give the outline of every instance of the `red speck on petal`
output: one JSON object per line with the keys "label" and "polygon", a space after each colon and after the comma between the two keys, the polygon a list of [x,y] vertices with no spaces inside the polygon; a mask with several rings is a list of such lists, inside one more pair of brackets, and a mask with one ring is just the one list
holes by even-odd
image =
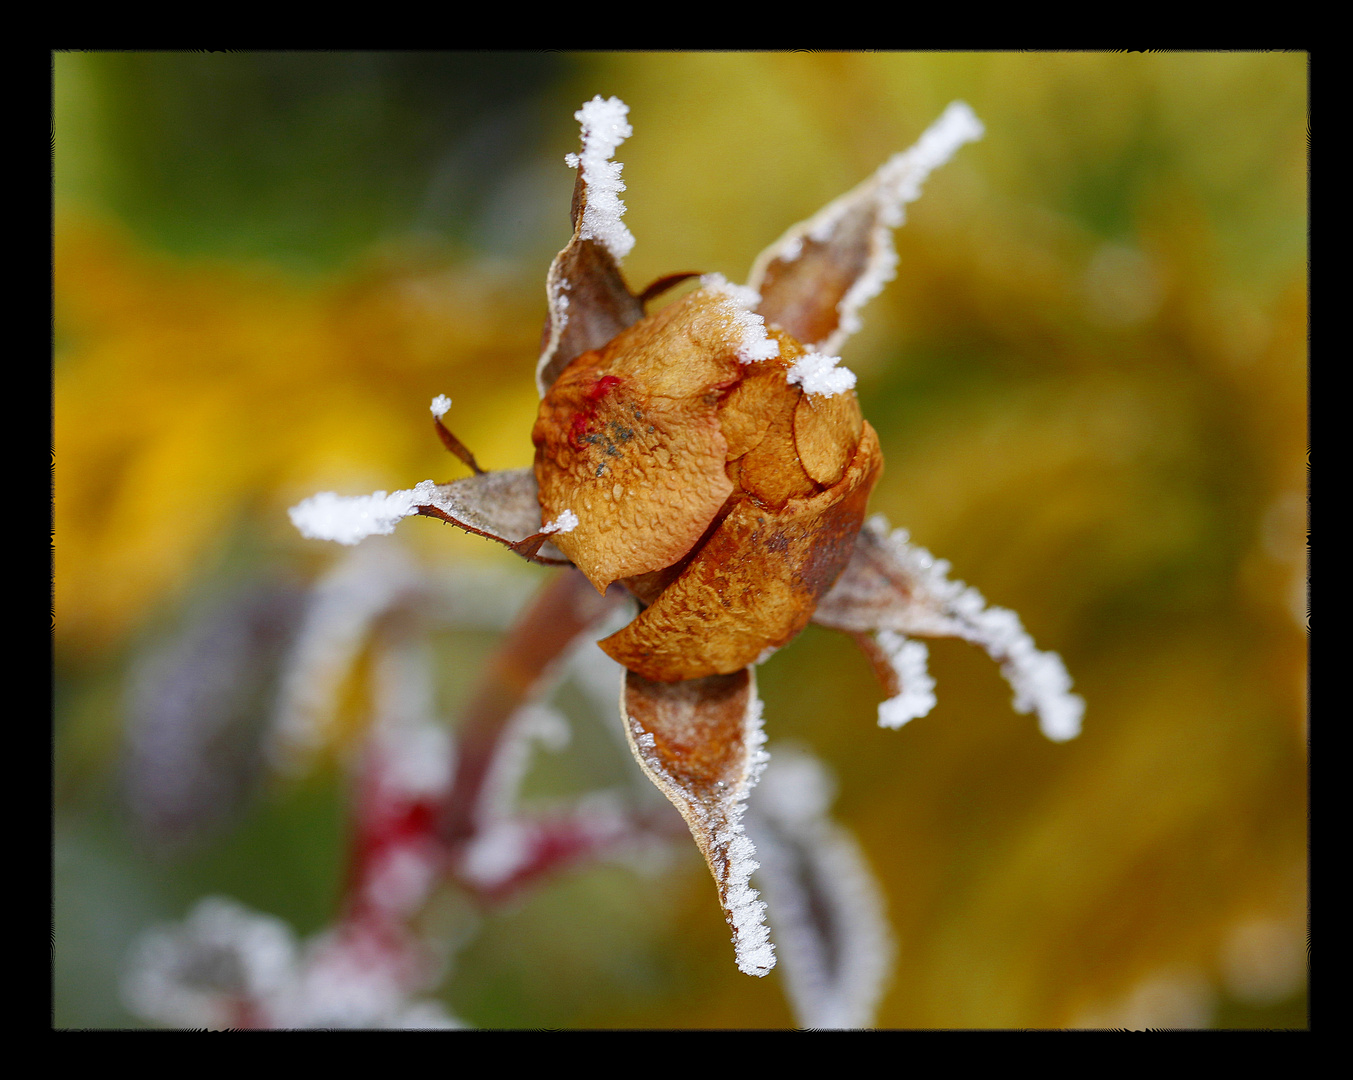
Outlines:
{"label": "red speck on petal", "polygon": [[612,391],[622,381],[619,376],[611,375],[605,375],[600,377],[591,389],[586,393],[585,398],[589,403],[594,405],[598,403]]}
{"label": "red speck on petal", "polygon": [[587,435],[591,434],[591,427],[596,415],[597,406],[622,380],[618,375],[604,375],[583,395],[588,407],[585,411],[573,414],[570,424],[569,443],[576,450],[581,450]]}

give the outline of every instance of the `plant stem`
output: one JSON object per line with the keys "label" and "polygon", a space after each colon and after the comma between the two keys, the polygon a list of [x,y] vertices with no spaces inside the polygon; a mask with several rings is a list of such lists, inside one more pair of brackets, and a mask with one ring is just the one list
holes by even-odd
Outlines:
{"label": "plant stem", "polygon": [[545,687],[550,669],[577,637],[628,596],[622,588],[614,586],[602,597],[579,572],[571,567],[553,575],[523,611],[489,661],[478,689],[462,716],[458,737],[456,770],[439,831],[453,856],[475,835],[482,790],[506,726],[512,715]]}

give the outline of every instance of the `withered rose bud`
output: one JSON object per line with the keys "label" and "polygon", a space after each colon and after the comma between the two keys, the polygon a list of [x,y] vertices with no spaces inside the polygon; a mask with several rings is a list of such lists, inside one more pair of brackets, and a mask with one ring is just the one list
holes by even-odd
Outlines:
{"label": "withered rose bud", "polygon": [[561,373],[543,399],[533,434],[542,517],[548,521],[571,509],[578,526],[553,540],[600,591],[619,580],[647,606],[632,623],[599,644],[624,667],[653,681],[672,682],[738,671],[797,636],[849,560],[882,459],[876,434],[863,419],[854,391],[806,392],[799,361],[816,359],[793,337],[748,311],[735,289],[713,284],[626,328],[602,348],[578,355]]}
{"label": "withered rose bud", "polygon": [[[874,664],[890,696],[879,708],[879,724],[894,728],[925,714],[935,702],[920,637],[959,637],[986,648],[1013,686],[1017,711],[1037,711],[1045,734],[1058,741],[1077,735],[1084,706],[1057,654],[1039,652],[1013,612],[987,607],[978,592],[946,577],[948,567],[876,518],[863,528],[866,503],[883,465],[876,433],[862,418],[850,375],[830,355],[859,327],[859,311],[892,275],[897,259],[891,236],[928,174],[984,129],[966,105],[954,102],[913,148],[888,159],[872,177],[783,235],[756,259],[745,289],[716,278],[660,312],[645,316],[645,302],[687,274],[671,275],[635,295],[619,269],[634,240],[622,223],[620,164],[610,159],[631,132],[624,102],[597,96],[576,113],[584,135],[571,209],[573,233],[546,275],[548,310],[535,377],[542,401],[533,432],[535,468],[487,473],[440,421],[450,402],[441,396],[431,404],[438,437],[475,475],[455,481],[349,500],[324,492],[291,509],[292,519],[304,534],[352,543],[418,513],[500,542],[535,563],[573,563],[600,592],[618,581],[641,602],[641,614],[599,645],[626,668],[619,707],[637,764],[685,818],[714,878],[742,972],[761,976],[776,964],[752,875],[760,866],[740,820],[767,756],[753,664],[797,635],[810,620],[851,633]],[[551,622],[549,640],[569,640],[583,623],[556,628],[562,598],[575,607],[577,576],[569,572],[545,593],[550,602],[522,623]],[[466,769],[466,803],[474,808],[482,775]],[[833,916],[822,920],[822,954],[835,950]]]}

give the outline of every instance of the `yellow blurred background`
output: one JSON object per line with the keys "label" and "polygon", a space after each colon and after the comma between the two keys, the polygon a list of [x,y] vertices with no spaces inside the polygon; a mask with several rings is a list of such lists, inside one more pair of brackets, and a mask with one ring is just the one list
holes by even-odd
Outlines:
{"label": "yellow blurred background", "polygon": [[[271,784],[231,829],[170,857],[129,827],[118,775],[130,672],[241,583],[313,581],[342,551],[296,535],[284,510],[318,489],[358,494],[460,476],[429,430],[428,400],[451,395],[450,426],[490,469],[528,465],[545,267],[567,238],[577,106],[598,92],[627,101],[635,134],[622,148],[633,288],[676,270],[717,271],[741,282],[758,251],[905,147],[956,97],[970,102],[988,133],[933,176],[898,234],[899,272],[843,351],[887,460],[872,505],[995,603],[1016,610],[1041,647],[1060,652],[1087,703],[1084,735],[1065,746],[1043,741],[983,654],[956,641],[930,645],[939,707],[896,733],[875,726],[879,688],[847,639],[813,628],[759,671],[769,737],[810,747],[838,778],[837,818],[857,835],[886,894],[898,958],[878,1027],[1305,1027],[1307,1015],[1307,55],[1299,53],[103,54],[54,54],[55,1015],[57,1026],[132,1026],[116,992],[117,967],[137,932],[221,891],[313,932],[332,917],[341,882],[343,766]],[[450,1011],[485,1027],[778,1027],[793,1024],[777,980],[739,976],[708,878],[692,845],[659,870],[602,867],[559,880],[515,908],[478,917],[443,992]],[[511,557],[431,520],[414,519],[399,534],[426,564],[509,565]]]}

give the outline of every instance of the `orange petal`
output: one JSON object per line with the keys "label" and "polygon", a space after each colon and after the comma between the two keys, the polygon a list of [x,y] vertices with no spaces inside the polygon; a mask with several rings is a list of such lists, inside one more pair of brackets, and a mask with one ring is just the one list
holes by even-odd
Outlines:
{"label": "orange petal", "polygon": [[800,463],[808,475],[819,484],[831,486],[839,482],[855,453],[863,430],[863,417],[854,391],[829,396],[803,393],[794,411],[793,422],[794,443]]}
{"label": "orange petal", "polygon": [[733,490],[725,468],[725,446],[713,404],[697,398],[649,397],[629,378],[599,373],[605,367],[568,368],[548,394],[533,436],[538,446],[536,470],[544,516],[553,520],[566,508],[576,514],[580,523],[570,532],[557,534],[553,541],[601,591],[614,580],[664,568],[679,560],[693,547]]}
{"label": "orange petal", "polygon": [[666,568],[685,556],[700,539],[734,488],[726,469],[727,443],[718,419],[719,400],[750,370],[736,358],[746,339],[746,314],[721,292],[709,288],[693,293],[618,335],[601,350],[583,355],[561,373],[543,400],[532,438],[537,447],[536,470],[544,516],[551,520],[567,508],[579,517],[579,526],[554,541],[600,590],[615,580]]}

